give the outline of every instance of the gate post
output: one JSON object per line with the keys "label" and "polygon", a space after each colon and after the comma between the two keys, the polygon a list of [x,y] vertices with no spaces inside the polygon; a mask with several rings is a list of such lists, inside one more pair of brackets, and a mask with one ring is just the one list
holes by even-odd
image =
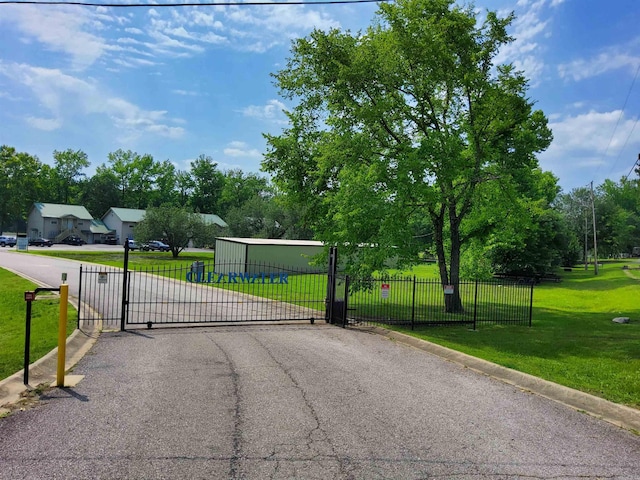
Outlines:
{"label": "gate post", "polygon": [[327,285],[326,307],[325,316],[325,320],[333,325],[333,306],[335,299],[337,267],[337,247],[331,246],[329,252],[328,278]]}
{"label": "gate post", "polygon": [[350,283],[350,277],[348,274],[345,278],[345,290],[343,306],[343,311],[341,312],[342,318],[342,327],[346,329],[347,323],[348,300],[349,295]]}
{"label": "gate post", "polygon": [[127,293],[128,293],[127,284],[128,270],[129,248],[129,243],[127,238],[124,244],[124,253],[123,276],[122,290],[121,307],[121,320],[120,331],[125,331],[126,314],[126,310],[128,302]]}

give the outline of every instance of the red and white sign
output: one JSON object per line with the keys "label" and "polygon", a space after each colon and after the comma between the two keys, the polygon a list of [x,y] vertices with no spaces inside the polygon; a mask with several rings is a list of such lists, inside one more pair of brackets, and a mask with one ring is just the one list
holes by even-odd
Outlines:
{"label": "red and white sign", "polygon": [[381,284],[381,297],[386,299],[387,298],[389,297],[390,284]]}

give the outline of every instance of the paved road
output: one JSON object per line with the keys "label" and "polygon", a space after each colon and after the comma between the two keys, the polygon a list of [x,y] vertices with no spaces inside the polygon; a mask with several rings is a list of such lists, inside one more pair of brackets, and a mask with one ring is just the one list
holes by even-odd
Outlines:
{"label": "paved road", "polygon": [[76,388],[49,390],[37,407],[0,420],[0,479],[81,478],[138,479],[145,478],[260,479],[264,478],[337,479],[503,479],[526,478],[561,479],[640,479],[640,437],[546,399],[525,392],[413,348],[375,335],[318,324],[167,329],[105,333],[72,373],[86,376]]}
{"label": "paved road", "polygon": [[265,326],[171,329],[105,334],[72,373],[87,376],[75,389],[53,390],[46,394],[42,406],[0,420],[0,479],[43,478],[210,478],[233,479],[293,478],[310,479],[528,478],[565,479],[577,478],[640,479],[640,437],[537,396],[526,393],[420,351],[374,335],[322,325],[277,325]]}

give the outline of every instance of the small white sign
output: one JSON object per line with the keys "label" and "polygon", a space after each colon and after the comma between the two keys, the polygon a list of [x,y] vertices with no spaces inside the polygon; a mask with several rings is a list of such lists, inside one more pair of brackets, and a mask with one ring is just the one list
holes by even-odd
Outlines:
{"label": "small white sign", "polygon": [[450,295],[454,294],[454,286],[452,285],[445,285],[444,288],[444,294],[446,295]]}
{"label": "small white sign", "polygon": [[385,299],[389,297],[390,285],[388,284],[381,284],[381,296],[384,300]]}
{"label": "small white sign", "polygon": [[108,279],[107,272],[99,272],[98,275],[98,284],[106,284],[108,283]]}

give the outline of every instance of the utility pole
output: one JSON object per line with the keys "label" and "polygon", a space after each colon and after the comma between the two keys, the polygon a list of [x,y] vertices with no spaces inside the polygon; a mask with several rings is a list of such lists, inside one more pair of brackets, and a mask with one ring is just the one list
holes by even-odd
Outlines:
{"label": "utility pole", "polygon": [[593,180],[590,184],[591,200],[592,209],[593,225],[593,232],[594,254],[594,271],[595,275],[598,275],[598,264],[597,247],[596,224],[595,206],[593,188]]}
{"label": "utility pole", "polygon": [[586,209],[585,212],[585,216],[584,247],[584,266],[586,272],[588,269],[588,213]]}

